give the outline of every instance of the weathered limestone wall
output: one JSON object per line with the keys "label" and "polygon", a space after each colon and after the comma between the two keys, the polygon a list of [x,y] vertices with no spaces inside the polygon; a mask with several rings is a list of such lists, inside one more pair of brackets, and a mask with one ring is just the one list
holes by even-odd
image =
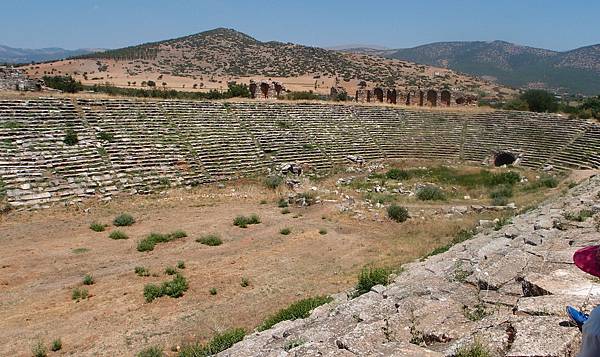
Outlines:
{"label": "weathered limestone wall", "polygon": [[[499,111],[472,114],[468,113],[413,110],[397,108],[319,104],[294,104],[261,102],[229,103],[186,101],[161,101],[39,98],[27,100],[0,100],[0,191],[13,207],[43,207],[54,202],[76,202],[91,196],[106,200],[118,193],[134,194],[152,192],[168,186],[190,186],[265,172],[268,168],[287,163],[296,163],[320,172],[346,162],[350,154],[367,160],[380,158],[399,159],[411,158],[424,159],[463,160],[482,163],[498,152],[515,153],[521,165],[538,169],[550,164],[557,168],[600,168],[600,127],[583,121],[546,114]],[[80,140],[75,146],[63,142],[67,129],[75,130]]]}
{"label": "weathered limestone wall", "polygon": [[[492,356],[575,357],[578,351],[581,335],[577,328],[571,325],[565,313],[565,305],[574,305],[588,312],[600,302],[600,284],[592,277],[578,270],[572,263],[572,255],[579,248],[598,243],[600,216],[600,177],[595,176],[561,197],[554,198],[538,208],[514,218],[512,223],[497,231],[485,229],[470,240],[455,246],[445,253],[431,257],[424,261],[407,264],[391,285],[373,287],[371,292],[350,300],[345,293],[335,295],[335,302],[316,308],[308,319],[280,322],[269,330],[252,334],[218,356],[398,356],[413,357],[454,356],[458,349],[478,341],[492,352]],[[582,223],[565,219],[565,214],[578,212],[583,209],[590,210],[595,214]],[[298,347],[286,350],[293,343]]]}
{"label": "weathered limestone wall", "polygon": [[17,69],[10,67],[0,66],[0,91],[37,91],[41,89],[41,85],[37,81],[29,79],[23,72]]}

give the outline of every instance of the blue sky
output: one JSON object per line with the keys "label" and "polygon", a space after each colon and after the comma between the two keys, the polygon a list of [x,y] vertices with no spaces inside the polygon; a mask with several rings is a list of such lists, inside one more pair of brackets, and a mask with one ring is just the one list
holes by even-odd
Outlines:
{"label": "blue sky", "polygon": [[273,40],[325,47],[343,44],[376,44],[394,48],[407,47],[439,41],[478,40],[503,40],[536,47],[563,50],[600,43],[600,0],[453,0],[424,0],[420,1],[388,0],[371,1],[339,0],[251,0],[33,0],[2,1],[0,15],[0,44],[24,48],[61,47],[72,49],[85,47],[114,48],[188,35],[217,27],[233,28],[264,41]]}

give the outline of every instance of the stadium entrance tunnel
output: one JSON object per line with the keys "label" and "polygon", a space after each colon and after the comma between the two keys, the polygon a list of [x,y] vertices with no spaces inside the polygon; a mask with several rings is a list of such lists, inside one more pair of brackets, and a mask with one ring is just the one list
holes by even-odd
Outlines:
{"label": "stadium entrance tunnel", "polygon": [[507,152],[500,152],[495,155],[494,160],[494,166],[499,167],[505,165],[513,165],[517,158],[513,153]]}

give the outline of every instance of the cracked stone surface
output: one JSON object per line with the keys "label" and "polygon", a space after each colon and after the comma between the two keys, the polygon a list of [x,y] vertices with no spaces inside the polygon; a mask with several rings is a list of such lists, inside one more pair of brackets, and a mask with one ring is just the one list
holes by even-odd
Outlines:
{"label": "cracked stone surface", "polygon": [[[577,248],[600,242],[600,235],[596,227],[600,221],[600,212],[581,224],[565,224],[563,213],[600,206],[600,177],[593,177],[561,196],[553,198],[534,210],[514,218],[513,223],[496,232],[492,229],[483,230],[472,239],[455,246],[445,253],[405,265],[402,273],[388,286],[376,286],[368,293],[356,298],[336,298],[332,303],[318,308],[306,319],[281,322],[269,330],[250,335],[219,356],[455,356],[458,350],[479,341],[489,350],[491,356],[526,357],[573,357],[577,355],[581,338],[579,330],[570,323],[565,313],[565,305],[573,305],[588,312],[600,302],[600,282],[580,271],[572,263],[572,254]],[[284,347],[291,341],[302,341],[301,345],[287,351]],[[467,276],[456,281],[456,269]]]}

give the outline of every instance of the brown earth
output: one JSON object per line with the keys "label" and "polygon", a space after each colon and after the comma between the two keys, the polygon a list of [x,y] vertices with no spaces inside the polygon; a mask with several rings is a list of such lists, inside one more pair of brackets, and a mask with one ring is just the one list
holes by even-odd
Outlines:
{"label": "brown earth", "polygon": [[[28,356],[35,341],[62,338],[63,350],[52,355],[102,356],[131,355],[149,345],[161,345],[167,350],[186,341],[205,340],[218,331],[233,327],[243,327],[250,331],[270,314],[294,301],[307,297],[344,291],[356,283],[356,274],[366,264],[396,266],[420,256],[449,241],[461,228],[472,227],[479,218],[489,218],[491,214],[439,215],[440,208],[458,203],[425,204],[412,200],[405,201],[414,218],[402,224],[387,220],[384,209],[367,209],[360,219],[350,213],[339,213],[332,184],[337,178],[333,177],[318,184],[320,188],[327,186],[331,191],[322,194],[323,202],[306,208],[290,206],[291,214],[282,214],[275,201],[286,191],[273,192],[254,182],[232,182],[222,189],[215,185],[192,189],[174,189],[162,194],[118,198],[107,205],[89,201],[80,206],[58,207],[36,212],[13,212],[0,216],[0,331],[0,356]],[[162,297],[150,303],[144,302],[143,285],[171,280],[164,272],[166,266],[175,266],[179,260],[185,261],[185,269],[180,270],[189,282],[189,289],[182,298]],[[93,232],[88,226],[95,221],[108,224],[121,212],[131,213],[138,221],[132,226],[122,228],[131,237],[127,240],[111,240],[107,235],[116,228],[109,226],[105,232]],[[157,245],[152,252],[141,253],[136,250],[137,242],[151,232],[167,233],[179,229],[186,231],[189,237]],[[244,229],[231,225],[234,216],[257,213],[263,222]],[[218,233],[223,239],[224,245],[210,248],[194,240],[207,233]],[[77,287],[87,287],[90,298],[77,302],[71,299],[72,290]],[[135,266],[144,266],[158,276],[139,277],[134,272]],[[95,284],[84,286],[81,281],[86,274],[94,275]],[[292,229],[287,237],[278,233],[284,226]],[[240,285],[242,277],[249,278],[250,284],[247,288]],[[218,293],[213,296],[208,292],[215,287]],[[326,229],[328,234],[320,235],[319,229]]]}

